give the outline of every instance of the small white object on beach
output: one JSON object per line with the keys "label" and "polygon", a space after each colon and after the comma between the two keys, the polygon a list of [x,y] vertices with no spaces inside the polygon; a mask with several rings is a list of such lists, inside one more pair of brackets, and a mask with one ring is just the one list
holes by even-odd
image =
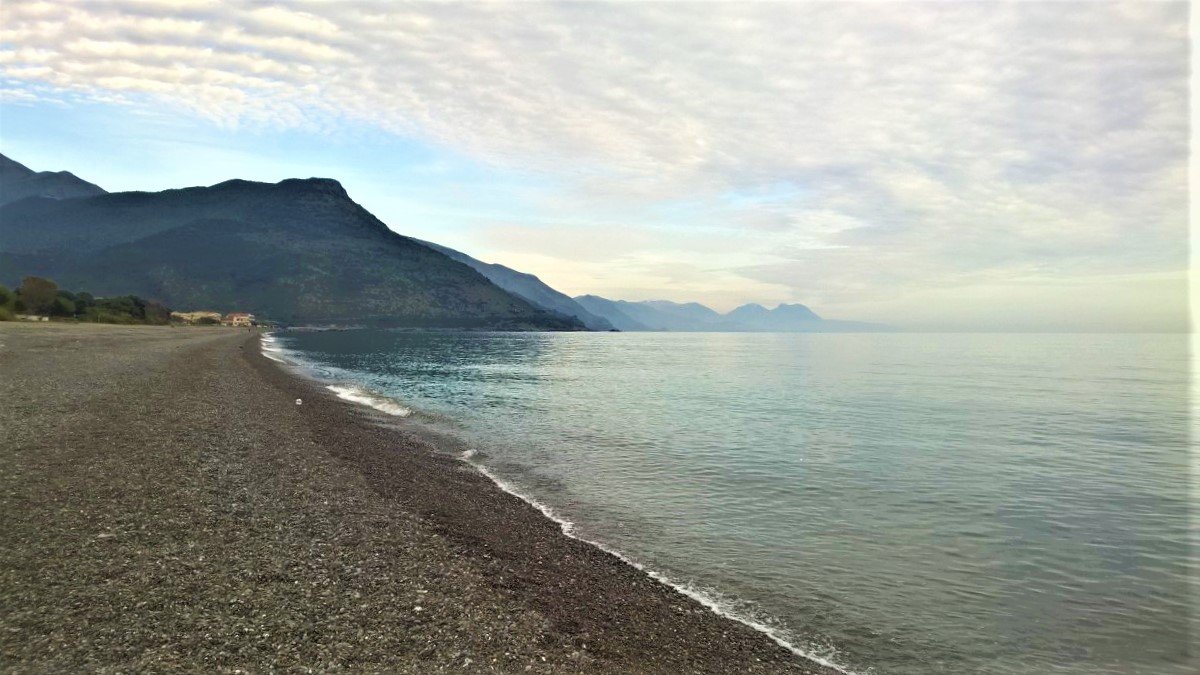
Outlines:
{"label": "small white object on beach", "polygon": [[302,405],[302,399],[298,398],[295,403],[298,406]]}

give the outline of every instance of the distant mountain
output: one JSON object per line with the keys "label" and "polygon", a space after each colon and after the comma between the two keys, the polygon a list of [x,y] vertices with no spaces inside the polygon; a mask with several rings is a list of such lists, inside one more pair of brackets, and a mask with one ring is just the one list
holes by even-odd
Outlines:
{"label": "distant mountain", "polygon": [[708,307],[695,302],[679,303],[658,300],[623,304],[622,310],[648,325],[658,323],[663,325],[665,330],[710,330],[723,316]]}
{"label": "distant mountain", "polygon": [[[577,296],[576,300],[593,312],[606,317],[623,330],[684,331],[787,332],[863,332],[889,330],[884,325],[824,319],[803,304],[781,304],[772,311],[758,304],[746,304],[724,315],[698,303],[676,303],[665,301],[650,301],[632,302],[589,296]],[[630,322],[627,327],[622,328],[615,317],[623,317]]]}
{"label": "distant mountain", "polygon": [[724,318],[727,321],[741,325],[752,325],[765,321],[770,315],[771,311],[759,304],[755,303],[751,303],[740,306],[726,314]]}
{"label": "distant mountain", "polygon": [[666,301],[650,301],[634,302],[619,300],[611,300],[593,295],[577,296],[575,300],[591,311],[608,319],[620,330],[679,331],[722,330],[717,325],[722,317],[715,311],[698,303],[677,303]]}
{"label": "distant mountain", "polygon": [[713,330],[716,323],[721,319],[721,315],[709,308],[698,303],[675,303],[667,301],[646,301],[638,302],[614,301],[617,309],[651,330],[666,331],[694,331]]}
{"label": "distant mountain", "polygon": [[574,298],[575,301],[589,312],[606,320],[615,328],[622,331],[642,331],[651,330],[651,328],[632,318],[621,310],[618,303],[623,301],[614,301],[592,295],[582,295]]}
{"label": "distant mountain", "polygon": [[287,180],[274,184],[234,180],[216,185],[149,193],[133,191],[61,200],[35,196],[0,206],[0,283],[14,284],[27,274],[50,277],[64,287],[89,291],[97,295],[137,294],[179,309],[243,310],[286,323],[354,324],[433,327],[480,327],[506,329],[583,329],[579,321],[550,313],[499,288],[470,267],[393,231],[351,199],[337,181],[316,178]]}
{"label": "distant mountain", "polygon": [[758,304],[746,304],[724,315],[724,321],[731,324],[731,330],[763,331],[775,331],[782,332],[818,330],[826,326],[825,320],[802,304],[782,304],[772,311]]}
{"label": "distant mountain", "polygon": [[517,271],[503,265],[492,263],[485,263],[453,249],[427,241],[415,240],[455,260],[470,266],[497,286],[524,299],[537,306],[568,317],[574,317],[591,330],[606,331],[615,328],[611,322],[590,312],[573,299],[547,285],[534,275]]}
{"label": "distant mountain", "polygon": [[107,193],[102,188],[81,179],[66,171],[54,172],[36,172],[0,153],[0,205],[20,200],[29,197],[41,197],[60,199],[100,195]]}

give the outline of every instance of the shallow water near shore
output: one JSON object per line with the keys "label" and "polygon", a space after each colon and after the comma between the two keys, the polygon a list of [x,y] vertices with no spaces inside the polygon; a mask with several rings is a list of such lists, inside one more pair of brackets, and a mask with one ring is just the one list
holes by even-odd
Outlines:
{"label": "shallow water near shore", "polygon": [[569,333],[424,333],[366,331],[277,333],[270,344],[336,388],[331,393],[456,439],[488,473],[570,523],[577,536],[600,543],[745,618],[762,624],[797,648],[860,673],[1068,673],[1189,672],[1189,577],[1198,571],[1189,527],[1188,344],[1184,335],[646,334]]}

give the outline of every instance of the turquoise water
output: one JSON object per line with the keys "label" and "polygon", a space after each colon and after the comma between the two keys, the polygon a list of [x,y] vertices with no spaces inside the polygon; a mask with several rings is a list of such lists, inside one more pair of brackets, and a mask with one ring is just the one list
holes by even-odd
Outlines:
{"label": "turquoise water", "polygon": [[453,333],[349,332],[281,333],[276,341],[330,382],[358,385],[349,396],[389,396],[405,423],[445,431],[477,451],[471,460],[574,524],[579,535],[606,545],[746,618],[766,624],[798,648],[860,673],[1184,673],[1189,668],[1189,578],[1199,571],[1189,516],[1188,344],[1186,335],[1069,335]]}

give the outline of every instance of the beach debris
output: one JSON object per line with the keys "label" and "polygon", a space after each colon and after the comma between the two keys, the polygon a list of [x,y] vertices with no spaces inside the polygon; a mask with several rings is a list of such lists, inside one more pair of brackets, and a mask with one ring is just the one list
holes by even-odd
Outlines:
{"label": "beach debris", "polygon": [[297,406],[303,405],[302,404],[302,399],[298,398],[297,398],[295,402]]}

